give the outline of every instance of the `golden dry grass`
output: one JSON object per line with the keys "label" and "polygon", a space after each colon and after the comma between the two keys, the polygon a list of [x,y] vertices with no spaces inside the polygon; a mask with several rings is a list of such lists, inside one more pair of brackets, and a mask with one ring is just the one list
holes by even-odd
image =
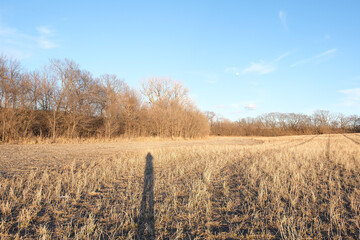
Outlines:
{"label": "golden dry grass", "polygon": [[184,145],[174,146],[153,146],[120,152],[114,157],[106,157],[101,160],[91,159],[76,160],[72,162],[65,161],[56,167],[45,166],[16,174],[9,174],[2,176],[0,184],[0,239],[26,238],[43,239],[249,239],[312,239],[329,238],[333,239],[360,238],[360,178],[359,173],[360,151],[360,135],[342,135],[301,136],[268,138],[257,138],[256,144],[249,145],[239,144],[223,144],[219,141],[213,144],[195,144],[191,147],[191,140]]}

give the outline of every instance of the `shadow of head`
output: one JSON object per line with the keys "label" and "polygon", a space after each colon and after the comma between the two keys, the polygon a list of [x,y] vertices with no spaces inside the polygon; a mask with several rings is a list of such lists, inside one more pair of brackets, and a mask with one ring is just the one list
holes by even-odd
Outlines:
{"label": "shadow of head", "polygon": [[149,161],[153,160],[153,157],[150,152],[149,152],[146,157],[146,160]]}

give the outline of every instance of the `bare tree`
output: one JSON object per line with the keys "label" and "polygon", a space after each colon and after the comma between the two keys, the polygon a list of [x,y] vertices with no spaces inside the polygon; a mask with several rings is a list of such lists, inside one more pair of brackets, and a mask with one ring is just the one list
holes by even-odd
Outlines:
{"label": "bare tree", "polygon": [[77,64],[70,60],[66,59],[64,61],[57,59],[52,59],[51,62],[52,77],[54,78],[54,83],[58,86],[55,90],[55,94],[53,95],[53,99],[51,108],[52,112],[51,122],[52,136],[55,140],[57,136],[57,128],[58,122],[60,117],[64,117],[65,116],[60,114],[68,112],[71,105],[72,97],[69,93],[71,92],[74,82],[79,78],[80,72]]}
{"label": "bare tree", "polygon": [[142,85],[141,92],[148,102],[152,105],[165,105],[169,106],[172,104],[178,104],[183,106],[189,101],[188,94],[188,89],[184,87],[181,82],[174,81],[170,78],[152,78],[147,81],[143,82]]}
{"label": "bare tree", "polygon": [[98,79],[101,83],[101,89],[100,100],[102,107],[102,111],[101,115],[105,118],[105,137],[111,138],[115,134],[119,134],[123,133],[121,124],[120,120],[121,114],[121,107],[120,103],[122,94],[127,85],[115,75],[111,75],[105,74],[107,75],[103,75]]}
{"label": "bare tree", "polygon": [[313,119],[315,127],[317,128],[319,133],[325,133],[329,132],[330,118],[330,112],[325,110],[318,110],[313,113]]}
{"label": "bare tree", "polygon": [[356,115],[352,115],[348,117],[348,121],[349,127],[351,130],[352,131],[359,132],[360,130],[360,116]]}
{"label": "bare tree", "polygon": [[140,136],[141,134],[141,126],[140,128],[141,122],[141,109],[142,105],[140,97],[137,92],[133,90],[126,86],[124,90],[120,96],[120,98],[121,118],[124,123],[125,127],[125,132],[127,136]]}
{"label": "bare tree", "polygon": [[213,125],[216,114],[215,113],[210,111],[206,111],[205,114],[205,115],[207,118],[209,122],[211,128]]}
{"label": "bare tree", "polygon": [[[142,83],[142,87],[141,92],[145,98],[145,102],[148,104],[151,111],[149,115],[155,128],[153,131],[153,135],[168,137],[178,137],[182,136],[187,137],[193,137],[202,135],[202,127],[207,128],[203,132],[208,131],[208,123],[206,117],[202,114],[203,118],[199,116],[198,112],[191,102],[188,93],[188,89],[184,87],[181,83],[168,78],[152,78],[147,81]],[[205,120],[205,124],[199,123]],[[199,128],[195,129],[197,125]]]}
{"label": "bare tree", "polygon": [[15,60],[6,58],[5,56],[0,56],[0,103],[1,111],[0,115],[1,129],[1,137],[2,141],[8,141],[10,137],[16,137],[16,133],[15,129],[16,121],[15,116],[16,118],[15,110],[17,106],[21,80],[21,66],[19,62]]}

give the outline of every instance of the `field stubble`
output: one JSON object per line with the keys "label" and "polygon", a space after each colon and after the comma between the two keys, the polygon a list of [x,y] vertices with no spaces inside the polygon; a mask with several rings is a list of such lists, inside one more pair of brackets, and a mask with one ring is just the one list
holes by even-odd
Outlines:
{"label": "field stubble", "polygon": [[99,160],[78,160],[71,162],[66,161],[57,167],[43,167],[2,176],[0,184],[0,238],[75,239],[239,239],[249,238],[254,239],[345,238],[359,238],[360,230],[360,178],[359,174],[360,146],[356,142],[360,137],[355,135],[322,135],[320,136],[302,136],[271,138],[257,138],[254,145],[239,145],[203,144],[185,145],[177,147],[169,146],[136,149]]}

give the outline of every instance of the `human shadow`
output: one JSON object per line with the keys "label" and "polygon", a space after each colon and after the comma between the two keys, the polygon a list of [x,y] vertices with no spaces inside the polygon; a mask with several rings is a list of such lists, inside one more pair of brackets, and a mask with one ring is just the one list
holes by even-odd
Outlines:
{"label": "human shadow", "polygon": [[138,219],[138,226],[136,234],[136,239],[142,240],[143,239],[155,239],[155,228],[154,205],[154,195],[153,191],[154,187],[153,159],[152,155],[149,152],[146,157],[146,164],[144,174],[144,183],[140,211]]}

